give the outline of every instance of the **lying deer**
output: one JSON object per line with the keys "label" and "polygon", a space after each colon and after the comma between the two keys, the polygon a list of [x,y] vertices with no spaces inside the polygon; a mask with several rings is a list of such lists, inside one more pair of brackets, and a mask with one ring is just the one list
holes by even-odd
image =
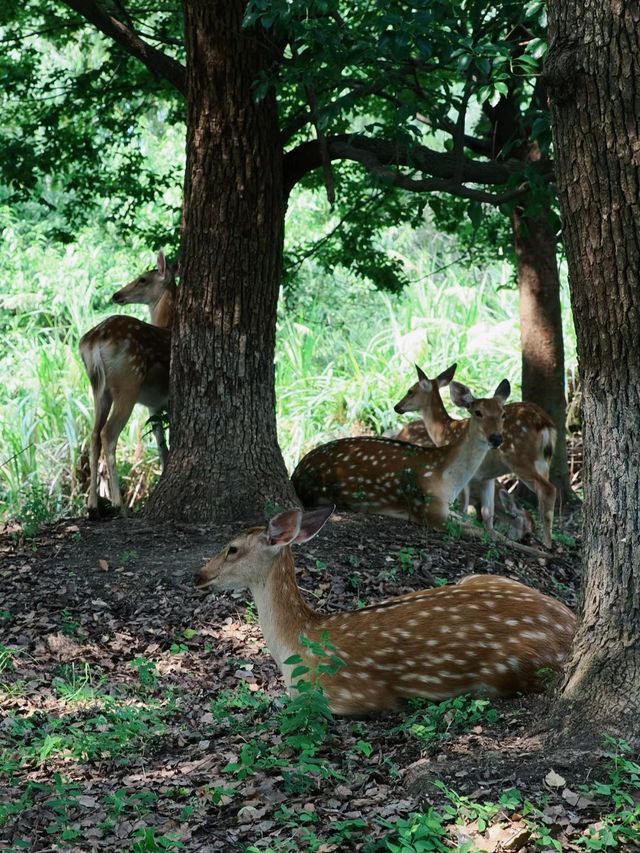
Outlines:
{"label": "lying deer", "polygon": [[194,576],[196,586],[225,590],[249,589],[254,599],[265,641],[277,663],[288,689],[295,685],[294,666],[286,661],[297,654],[312,671],[321,662],[301,641],[302,637],[327,645],[344,664],[333,674],[324,672],[317,675],[334,714],[359,715],[395,708],[402,700],[420,696],[437,701],[467,693],[503,697],[542,690],[549,671],[559,672],[573,640],[575,617],[562,603],[520,583],[500,576],[468,576],[460,584],[414,592],[354,611],[328,615],[314,611],[304,600],[297,585],[291,544],[309,541],[323,526],[333,511],[332,507],[305,513],[295,510],[280,513],[264,527],[253,527],[235,538]]}
{"label": "lying deer", "polygon": [[475,473],[490,449],[499,447],[503,441],[504,403],[510,392],[509,381],[503,380],[492,398],[476,399],[466,386],[456,383],[451,389],[457,403],[470,411],[469,429],[460,432],[458,440],[443,447],[421,447],[400,441],[376,437],[343,438],[315,448],[300,461],[292,476],[294,487],[304,506],[316,506],[329,503],[352,511],[370,512],[399,517],[436,527],[445,527],[449,514],[449,506]]}
{"label": "lying deer", "polygon": [[[167,406],[169,386],[170,331],[174,316],[176,295],[175,272],[161,251],[158,256],[156,269],[144,273],[114,294],[113,301],[119,304],[146,304],[149,308],[152,324],[124,315],[110,316],[85,334],[80,341],[80,353],[91,383],[94,400],[95,417],[91,441],[88,510],[90,517],[98,516],[97,478],[100,449],[104,449],[109,477],[112,505],[119,512],[122,508],[122,498],[116,466],[116,448],[118,439],[137,402],[147,406],[153,417]],[[155,418],[152,427],[163,469],[166,463],[168,452],[162,424]]]}
{"label": "lying deer", "polygon": [[[544,545],[550,548],[556,491],[549,479],[550,462],[555,447],[556,429],[550,417],[538,406],[532,403],[516,402],[505,405],[504,440],[499,449],[492,450],[487,454],[473,477],[473,488],[480,493],[481,519],[489,530],[493,529],[494,507],[494,478],[507,473],[514,473],[537,496],[539,514],[543,529]],[[456,383],[452,381],[456,368],[454,364],[431,381],[417,365],[418,380],[393,408],[398,413],[417,411],[421,413],[423,422],[410,422],[395,437],[399,440],[409,440],[420,445],[420,426],[423,430],[423,439],[440,447],[459,441],[461,435],[471,428],[472,420],[456,420],[450,417],[444,406],[439,389],[450,384],[454,404],[459,405],[453,391]],[[463,511],[468,509],[469,497],[467,491],[463,496]]]}

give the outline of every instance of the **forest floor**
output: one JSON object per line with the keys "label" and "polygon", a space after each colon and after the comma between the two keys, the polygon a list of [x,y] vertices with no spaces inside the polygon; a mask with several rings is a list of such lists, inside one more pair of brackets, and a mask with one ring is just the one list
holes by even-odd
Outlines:
{"label": "forest floor", "polygon": [[[26,541],[9,528],[0,540],[0,850],[362,851],[607,849],[598,839],[618,831],[618,850],[639,850],[637,828],[628,828],[639,799],[640,778],[620,742],[599,753],[567,754],[545,749],[542,729],[551,699],[546,695],[489,703],[466,698],[364,720],[325,719],[312,708],[286,703],[277,669],[264,648],[253,605],[245,594],[205,594],[195,589],[191,575],[235,533],[239,527],[157,527],[135,518],[98,522],[65,519]],[[565,523],[550,562],[420,529],[393,519],[343,514],[334,517],[314,540],[296,550],[299,583],[314,606],[328,611],[349,608],[413,590],[457,580],[468,573],[497,573],[519,579],[574,606],[581,571],[575,519]]]}

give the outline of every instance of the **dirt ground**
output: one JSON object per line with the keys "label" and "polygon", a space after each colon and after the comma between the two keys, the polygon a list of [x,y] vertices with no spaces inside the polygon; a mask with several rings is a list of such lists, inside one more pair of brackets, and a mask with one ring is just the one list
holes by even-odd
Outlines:
{"label": "dirt ground", "polygon": [[[575,849],[576,837],[599,818],[599,804],[579,795],[580,785],[603,775],[603,756],[546,754],[541,729],[550,700],[544,695],[494,703],[499,719],[483,718],[468,728],[445,730],[434,740],[423,741],[401,726],[406,714],[392,714],[366,721],[333,720],[324,747],[328,764],[339,768],[340,778],[310,774],[304,785],[278,766],[229,771],[256,742],[277,747],[283,732],[267,722],[275,712],[250,697],[280,697],[282,684],[272,659],[265,653],[254,610],[245,594],[206,595],[194,588],[191,575],[237,531],[238,527],[154,526],[133,517],[103,522],[66,520],[42,530],[38,538],[24,542],[10,529],[0,539],[0,643],[10,654],[0,678],[0,802],[13,804],[0,822],[0,849],[141,850],[182,849],[197,851],[276,850],[383,850],[384,821],[402,820],[415,811],[452,804],[435,780],[476,802],[496,801],[505,790],[518,788],[522,798],[540,805],[539,819],[562,849]],[[516,578],[575,606],[580,573],[579,544],[557,545],[549,562],[430,532],[393,519],[340,514],[333,518],[316,538],[295,552],[299,582],[313,606],[328,611],[348,608],[475,573],[497,573]],[[520,808],[484,816],[462,807],[463,820],[445,842],[450,849],[462,849],[468,839],[484,850],[554,849],[534,840]],[[65,737],[80,730],[109,735],[115,725],[109,717],[94,726],[96,709],[107,697],[139,707],[174,708],[159,721],[143,718],[142,731],[125,734],[122,748],[69,747]],[[565,525],[565,534],[576,536],[576,519]],[[245,697],[235,706],[228,692]],[[33,721],[24,732],[15,721]]]}

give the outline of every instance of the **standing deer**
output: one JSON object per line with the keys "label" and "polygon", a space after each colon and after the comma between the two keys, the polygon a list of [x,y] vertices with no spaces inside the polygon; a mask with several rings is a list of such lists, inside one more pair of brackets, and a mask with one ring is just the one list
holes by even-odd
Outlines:
{"label": "standing deer", "polygon": [[[249,589],[254,598],[264,639],[283,676],[287,688],[295,687],[294,664],[286,662],[297,654],[326,692],[331,710],[336,714],[359,715],[396,708],[400,701],[417,696],[439,701],[466,693],[503,697],[544,690],[544,671],[559,671],[569,650],[576,619],[565,605],[520,583],[500,576],[467,576],[460,584],[415,592],[354,611],[328,615],[313,610],[303,598],[296,582],[291,544],[309,541],[323,526],[333,511],[332,507],[305,513],[295,510],[280,513],[264,527],[253,527],[235,538],[194,576],[195,586],[226,590]],[[336,673],[313,673],[314,667],[325,660],[316,658],[300,637],[328,646],[343,664]]]}
{"label": "standing deer", "polygon": [[[549,478],[550,461],[555,447],[556,429],[550,417],[538,406],[532,403],[516,402],[505,405],[504,440],[499,449],[490,450],[473,476],[473,489],[480,494],[482,521],[489,530],[493,529],[495,491],[493,480],[498,476],[509,473],[516,475],[538,497],[538,510],[543,529],[544,546],[551,547],[556,490]],[[461,435],[471,428],[472,420],[456,420],[450,417],[444,406],[439,389],[450,384],[452,400],[458,405],[455,389],[458,384],[452,381],[456,368],[454,364],[431,381],[416,364],[418,380],[393,408],[398,413],[420,411],[423,420],[424,438],[440,447],[459,441]],[[406,433],[414,443],[420,443],[418,422],[411,422],[395,436],[402,441]],[[468,492],[463,495],[463,510],[467,512],[469,499]]]}
{"label": "standing deer", "polygon": [[452,391],[458,404],[470,411],[469,429],[460,432],[458,440],[443,447],[421,447],[400,441],[374,437],[343,438],[315,448],[300,461],[292,476],[294,487],[304,506],[316,506],[329,503],[355,511],[379,513],[408,519],[434,527],[445,527],[448,518],[449,505],[470,480],[490,449],[499,447],[503,442],[504,403],[510,392],[509,382],[503,379],[492,398],[476,399],[467,387],[458,383]]}
{"label": "standing deer", "polygon": [[[119,304],[145,304],[149,307],[152,324],[122,315],[110,316],[85,334],[80,341],[80,353],[92,386],[95,414],[91,440],[88,509],[90,517],[98,516],[97,478],[100,449],[105,451],[113,508],[122,511],[122,499],[116,465],[116,448],[118,439],[128,420],[136,403],[146,405],[153,417],[166,407],[168,399],[171,325],[174,317],[176,291],[174,271],[161,251],[158,256],[156,269],[145,272],[114,294],[113,301]],[[168,452],[162,424],[155,418],[152,427],[163,469],[166,463]]]}

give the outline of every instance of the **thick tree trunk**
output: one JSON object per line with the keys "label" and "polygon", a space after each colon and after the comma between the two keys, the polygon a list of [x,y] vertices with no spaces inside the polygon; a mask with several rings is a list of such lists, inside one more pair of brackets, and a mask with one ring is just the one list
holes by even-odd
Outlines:
{"label": "thick tree trunk", "polygon": [[275,413],[274,368],[276,310],[281,271],[285,203],[283,194],[282,159],[273,91],[256,104],[252,88],[272,59],[260,32],[242,31],[241,24],[246,3],[241,0],[185,0],[185,34],[187,46],[187,160],[185,184],[185,224],[182,244],[183,274],[172,341],[171,386],[171,451],[167,467],[145,512],[153,518],[225,521],[261,517],[271,504],[286,507],[297,504],[277,442]]}
{"label": "thick tree trunk", "polygon": [[575,730],[584,731],[585,725],[638,739],[640,710],[640,350],[640,150],[637,118],[640,113],[640,16],[637,3],[603,3],[599,0],[550,0],[550,51],[546,72],[552,106],[556,166],[580,362],[583,393],[585,464],[584,584],[579,625],[557,712]]}
{"label": "thick tree trunk", "polygon": [[[512,220],[518,277],[522,352],[522,400],[539,404],[550,416],[556,425],[557,439],[550,477],[558,491],[558,501],[565,503],[573,499],[568,470],[565,421],[566,415],[564,352],[560,298],[560,282],[556,254],[556,239],[551,223],[551,211],[537,204],[525,203],[514,210]],[[529,215],[532,206],[536,210]]]}

